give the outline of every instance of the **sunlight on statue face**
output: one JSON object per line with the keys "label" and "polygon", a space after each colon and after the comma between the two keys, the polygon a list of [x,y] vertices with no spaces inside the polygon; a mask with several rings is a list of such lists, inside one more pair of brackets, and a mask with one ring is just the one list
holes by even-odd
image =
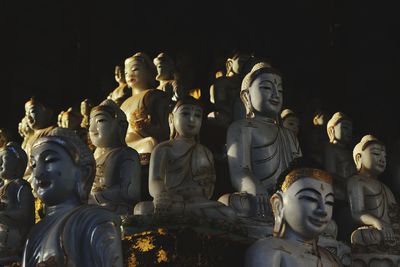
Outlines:
{"label": "sunlight on statue face", "polygon": [[30,162],[32,170],[33,184],[33,188],[40,200],[41,200],[47,205],[51,206],[60,204],[69,199],[76,197],[76,186],[80,179],[81,172],[79,166],[75,165],[72,159],[65,149],[59,145],[52,143],[44,143],[33,148]]}
{"label": "sunlight on statue face", "polygon": [[241,74],[243,71],[243,66],[249,61],[250,57],[250,55],[243,54],[231,59],[232,72],[233,72],[236,74]]}
{"label": "sunlight on statue face", "polygon": [[299,119],[297,117],[293,116],[288,116],[290,117],[285,118],[282,123],[283,127],[284,127],[290,130],[297,136],[299,131]]}
{"label": "sunlight on statue face", "polygon": [[89,135],[92,142],[96,147],[108,147],[115,143],[115,139],[119,139],[118,127],[118,123],[116,119],[112,118],[110,114],[104,111],[96,111],[91,114],[89,130]]}
{"label": "sunlight on statue face", "polygon": [[352,122],[348,121],[349,120],[344,120],[335,125],[334,127],[334,131],[335,139],[344,143],[348,143],[351,142],[352,138]]}
{"label": "sunlight on statue face", "polygon": [[331,185],[325,182],[312,178],[301,178],[292,184],[283,194],[283,205],[284,213],[283,215],[287,224],[298,234],[304,238],[308,239],[312,239],[318,236],[325,228],[331,220],[334,200],[333,189]]}
{"label": "sunlight on statue face", "polygon": [[182,136],[188,138],[193,138],[199,134],[202,122],[203,111],[201,107],[195,105],[187,104],[182,104],[173,114],[173,123],[176,130],[179,136]]}
{"label": "sunlight on statue face", "polygon": [[283,94],[282,81],[280,76],[276,74],[268,73],[263,73],[257,76],[252,83],[249,89],[249,93],[254,113],[255,112],[268,117],[275,118],[279,113],[281,111],[283,99]]}
{"label": "sunlight on statue face", "polygon": [[173,78],[173,68],[169,63],[165,61],[162,61],[157,64],[156,63],[157,73],[156,80],[160,81],[163,80],[168,80]]}
{"label": "sunlight on statue face", "polygon": [[149,72],[142,63],[137,62],[133,62],[133,63],[126,66],[125,73],[125,79],[127,83],[127,84],[130,88],[149,89],[148,86],[148,82]]}
{"label": "sunlight on statue face", "polygon": [[45,113],[44,107],[41,105],[33,104],[29,104],[31,105],[27,106],[25,112],[26,110],[27,121],[30,128],[35,129],[39,129],[41,126],[42,128],[42,123],[44,122],[46,114]]}
{"label": "sunlight on statue face", "polygon": [[361,160],[362,168],[370,172],[374,175],[379,175],[385,170],[386,166],[386,151],[385,147],[380,144],[376,143],[374,143],[367,146],[364,151],[361,152]]}

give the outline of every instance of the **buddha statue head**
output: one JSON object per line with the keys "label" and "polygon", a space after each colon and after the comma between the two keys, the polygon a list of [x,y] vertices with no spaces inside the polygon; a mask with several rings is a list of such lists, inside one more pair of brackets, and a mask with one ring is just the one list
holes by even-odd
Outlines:
{"label": "buddha statue head", "polygon": [[315,112],[313,118],[313,125],[316,126],[321,126],[326,125],[327,116],[324,111],[319,110]]}
{"label": "buddha statue head", "polygon": [[381,174],[385,170],[386,166],[386,150],[384,144],[375,137],[371,135],[365,135],[358,144],[354,147],[353,152],[353,158],[356,165],[357,171],[362,174],[367,174],[368,176],[372,176],[376,177]]}
{"label": "buddha statue head", "polygon": [[277,184],[278,191],[272,196],[270,200],[275,219],[274,230],[274,236],[285,238],[295,237],[302,240],[313,240],[325,230],[331,220],[333,207],[334,197],[332,183],[332,179],[330,175],[324,171],[318,169],[304,168],[297,168],[283,174]]}
{"label": "buddha statue head", "polygon": [[299,119],[297,115],[292,110],[288,109],[284,109],[281,113],[282,126],[290,130],[297,136],[299,132]]}
{"label": "buddha statue head", "polygon": [[8,141],[8,137],[5,129],[1,129],[0,127],[0,149],[5,146]]}
{"label": "buddha statue head", "polygon": [[150,59],[145,53],[139,52],[125,60],[125,79],[129,88],[143,90],[153,88],[155,85],[155,78],[156,72],[155,67],[153,63]]}
{"label": "buddha statue head", "polygon": [[226,61],[226,76],[230,77],[231,76],[238,75],[242,75],[246,74],[245,71],[246,68],[254,58],[251,54],[251,53],[243,51],[235,50],[228,58]]}
{"label": "buddha statue head", "polygon": [[348,116],[341,112],[336,112],[328,122],[327,125],[327,131],[330,143],[337,143],[348,144],[351,142],[352,138],[352,122],[350,118]]}
{"label": "buddha statue head", "polygon": [[173,80],[174,78],[175,69],[175,65],[172,59],[168,55],[164,53],[160,53],[156,58],[154,58],[153,62],[157,69],[157,73],[156,80],[158,81],[169,80]]}
{"label": "buddha statue head", "polygon": [[33,133],[33,130],[29,127],[28,120],[28,119],[25,115],[21,120],[21,121],[18,125],[18,132],[20,136],[24,138],[28,136]]}
{"label": "buddha statue head", "polygon": [[82,120],[82,116],[79,112],[72,108],[70,108],[66,111],[62,112],[61,117],[61,127],[75,130],[80,128],[80,125]]}
{"label": "buddha statue head", "polygon": [[29,99],[25,104],[25,112],[27,119],[28,124],[31,129],[35,130],[42,129],[48,126],[51,116],[51,111],[44,106],[44,105],[34,98]]}
{"label": "buddha statue head", "polygon": [[82,116],[89,116],[90,114],[90,112],[93,107],[93,103],[89,99],[85,99],[81,102],[80,107],[80,111]]}
{"label": "buddha statue head", "polygon": [[28,160],[26,153],[21,147],[20,145],[14,142],[8,142],[4,148],[0,150],[0,178],[4,180],[13,180],[22,178],[26,169]]}
{"label": "buddha statue head", "polygon": [[278,71],[270,67],[269,63],[262,62],[256,64],[248,74],[243,78],[240,95],[246,110],[246,118],[253,118],[257,116],[266,117],[276,120],[282,108],[283,96],[282,80],[281,75]]}
{"label": "buddha statue head", "polygon": [[125,114],[114,101],[108,99],[104,101],[99,105],[95,107],[91,110],[90,117],[89,135],[92,142],[96,147],[117,147],[126,144],[125,139],[128,127],[128,123],[127,118]]}
{"label": "buddha statue head", "polygon": [[88,147],[72,130],[63,128],[55,128],[50,132],[48,136],[37,139],[33,144],[30,159],[30,164],[32,169],[33,189],[40,200],[49,206],[55,206],[70,201],[70,202],[87,203],[88,197],[93,183],[95,172],[95,161],[92,153]]}
{"label": "buddha statue head", "polygon": [[199,137],[200,129],[202,124],[203,114],[203,109],[199,101],[191,97],[187,97],[178,101],[175,106],[172,112],[169,116],[170,136],[171,140],[175,138],[180,137],[191,139],[193,138],[198,141]]}
{"label": "buddha statue head", "polygon": [[115,76],[115,81],[119,84],[124,84],[126,83],[125,78],[125,77],[122,67],[118,65],[116,65],[115,68],[115,74],[114,78]]}

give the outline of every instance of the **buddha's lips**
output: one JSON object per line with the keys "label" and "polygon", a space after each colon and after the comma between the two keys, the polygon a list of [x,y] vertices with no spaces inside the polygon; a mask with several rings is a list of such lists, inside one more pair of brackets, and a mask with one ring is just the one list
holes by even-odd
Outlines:
{"label": "buddha's lips", "polygon": [[314,225],[320,227],[328,223],[328,221],[317,219],[318,218],[309,217],[309,221]]}
{"label": "buddha's lips", "polygon": [[269,102],[273,105],[279,105],[280,102],[276,100],[269,100]]}

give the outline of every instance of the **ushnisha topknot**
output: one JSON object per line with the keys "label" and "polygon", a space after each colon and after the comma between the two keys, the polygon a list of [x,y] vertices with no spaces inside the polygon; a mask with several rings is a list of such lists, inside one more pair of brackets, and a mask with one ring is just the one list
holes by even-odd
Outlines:
{"label": "ushnisha topknot", "polygon": [[282,74],[277,70],[273,68],[272,68],[270,64],[266,62],[258,62],[260,63],[255,64],[251,70],[243,79],[241,87],[241,91],[248,90],[255,79],[258,76],[263,73],[272,73],[278,75],[282,78]]}
{"label": "ushnisha topknot", "polygon": [[330,129],[334,127],[342,121],[346,120],[347,121],[352,122],[352,120],[345,114],[341,112],[336,112],[327,123],[327,132],[330,142],[333,142],[334,138],[334,134]]}
{"label": "ushnisha topknot", "polygon": [[311,178],[325,182],[329,184],[332,184],[332,178],[330,174],[324,171],[319,169],[309,168],[298,168],[300,169],[295,169],[289,172],[285,177],[280,189],[284,193],[293,183],[302,178]]}

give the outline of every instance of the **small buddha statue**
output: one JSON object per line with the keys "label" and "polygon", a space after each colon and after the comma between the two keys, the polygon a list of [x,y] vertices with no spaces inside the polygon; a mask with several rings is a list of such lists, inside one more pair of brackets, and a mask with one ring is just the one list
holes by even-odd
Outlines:
{"label": "small buddha statue", "polygon": [[[379,254],[393,254],[398,256],[392,265],[385,264],[382,258],[382,266],[394,266],[400,262],[400,211],[399,206],[391,190],[384,184],[378,180],[378,176],[386,169],[386,150],[384,144],[375,137],[371,135],[366,135],[361,140],[354,148],[353,153],[353,158],[357,168],[357,174],[348,179],[347,191],[350,204],[352,217],[361,227],[354,231],[351,236],[351,242],[353,246],[353,253],[361,253],[368,254],[357,258],[367,265],[360,264],[355,266],[378,266],[376,265],[368,265],[373,258],[379,258]],[[369,253],[375,254],[373,257]]]}
{"label": "small buddha statue", "polygon": [[171,57],[164,53],[159,53],[157,57],[152,60],[157,69],[157,74],[156,79],[159,83],[157,89],[164,91],[171,100],[176,101],[181,98],[185,97],[185,92],[183,88],[181,83],[177,79],[175,75],[175,65]]}
{"label": "small buddha statue", "polygon": [[129,88],[126,83],[124,74],[123,69],[121,66],[117,65],[115,67],[115,80],[118,84],[118,87],[113,90],[109,95],[107,98],[112,100],[119,106],[127,99],[131,96],[132,96],[132,92]]}
{"label": "small buddha statue", "polygon": [[120,215],[132,214],[134,205],[141,199],[141,169],[138,152],[127,146],[125,140],[128,124],[125,114],[114,101],[107,99],[98,106],[92,109],[90,119],[89,135],[92,142],[96,147],[94,154],[96,161],[96,177],[91,192],[91,198],[90,203],[97,204],[107,208]]}
{"label": "small buddha statue", "polygon": [[277,184],[278,191],[272,195],[270,200],[275,220],[274,226],[273,237],[266,238],[255,242],[246,252],[245,266],[251,267],[310,266],[342,266],[338,258],[329,251],[317,245],[318,237],[325,229],[331,221],[334,199],[331,176],[327,173],[319,169],[303,168],[299,168],[291,171]]}
{"label": "small buddha statue", "polygon": [[8,137],[6,133],[6,130],[5,129],[1,129],[0,127],[0,149],[4,147],[7,143],[8,141]]}
{"label": "small buddha statue", "polygon": [[170,101],[165,92],[155,89],[155,75],[156,73],[154,65],[147,55],[143,53],[137,53],[125,60],[125,77],[128,87],[132,89],[132,96],[125,100],[121,106],[127,117],[129,124],[126,139],[126,144],[140,153],[142,164],[148,164],[151,152],[156,144],[168,138],[168,121],[169,105]]}
{"label": "small buddha statue", "polygon": [[299,119],[295,112],[289,109],[284,109],[280,114],[282,122],[282,126],[292,131],[295,135],[297,138],[299,131]]}
{"label": "small buddha statue", "polygon": [[265,217],[268,213],[268,193],[273,191],[278,177],[289,165],[295,159],[302,155],[297,139],[293,132],[279,125],[277,119],[280,113],[283,99],[283,91],[281,75],[274,69],[269,67],[270,64],[258,63],[253,68],[243,79],[241,91],[241,98],[246,109],[246,119],[235,121],[229,126],[227,134],[227,153],[232,185],[239,193],[221,196],[220,201],[239,210],[245,207],[242,194],[248,194],[248,199],[256,198],[254,211],[258,214],[248,214],[248,216],[258,216]]}
{"label": "small buddha statue", "polygon": [[23,175],[27,165],[28,160],[25,152],[17,143],[9,142],[0,151],[0,178],[2,181],[0,188],[0,265],[3,266],[12,262],[20,261],[20,257],[25,243],[26,237],[30,229],[34,224],[34,199],[32,194],[32,190],[28,182],[23,179]]}
{"label": "small buddha statue", "polygon": [[158,214],[186,215],[191,214],[197,216],[209,218],[214,218],[235,219],[235,214],[233,210],[219,202],[210,200],[213,193],[216,178],[212,153],[198,141],[199,133],[202,124],[203,110],[198,101],[192,98],[186,98],[178,101],[169,117],[169,121],[171,129],[171,140],[163,142],[157,145],[151,155],[149,175],[149,189],[150,193],[153,198],[153,202],[142,202],[135,206],[134,213],[139,215]]}
{"label": "small buddha statue", "polygon": [[324,164],[325,170],[332,174],[334,183],[335,197],[340,200],[344,200],[346,197],[346,188],[347,178],[353,175],[356,171],[351,152],[349,148],[352,138],[352,121],[348,116],[341,112],[336,112],[328,122],[327,125],[327,131],[329,139],[329,142],[326,146],[324,152]]}
{"label": "small buddha statue", "polygon": [[90,99],[85,99],[81,102],[80,107],[80,112],[82,116],[81,127],[87,129],[89,128],[89,119],[91,110],[93,106],[93,104]]}
{"label": "small buddha statue", "polygon": [[24,116],[21,121],[18,125],[18,131],[19,135],[23,138],[23,141],[20,147],[26,151],[26,147],[27,141],[33,133],[33,131],[28,124],[26,115]]}
{"label": "small buddha statue", "polygon": [[63,127],[62,122],[62,117],[65,111],[63,110],[61,111],[60,111],[57,117],[57,126],[60,127],[66,128],[67,127]]}
{"label": "small buddha statue", "polygon": [[55,128],[45,137],[40,138],[33,143],[30,163],[32,167],[33,187],[35,193],[46,206],[45,216],[31,230],[28,236],[23,255],[23,266],[29,267],[40,266],[122,266],[122,257],[120,223],[120,219],[112,212],[100,206],[87,204],[88,198],[95,174],[95,161],[92,153],[88,148],[73,131],[63,128]]}

